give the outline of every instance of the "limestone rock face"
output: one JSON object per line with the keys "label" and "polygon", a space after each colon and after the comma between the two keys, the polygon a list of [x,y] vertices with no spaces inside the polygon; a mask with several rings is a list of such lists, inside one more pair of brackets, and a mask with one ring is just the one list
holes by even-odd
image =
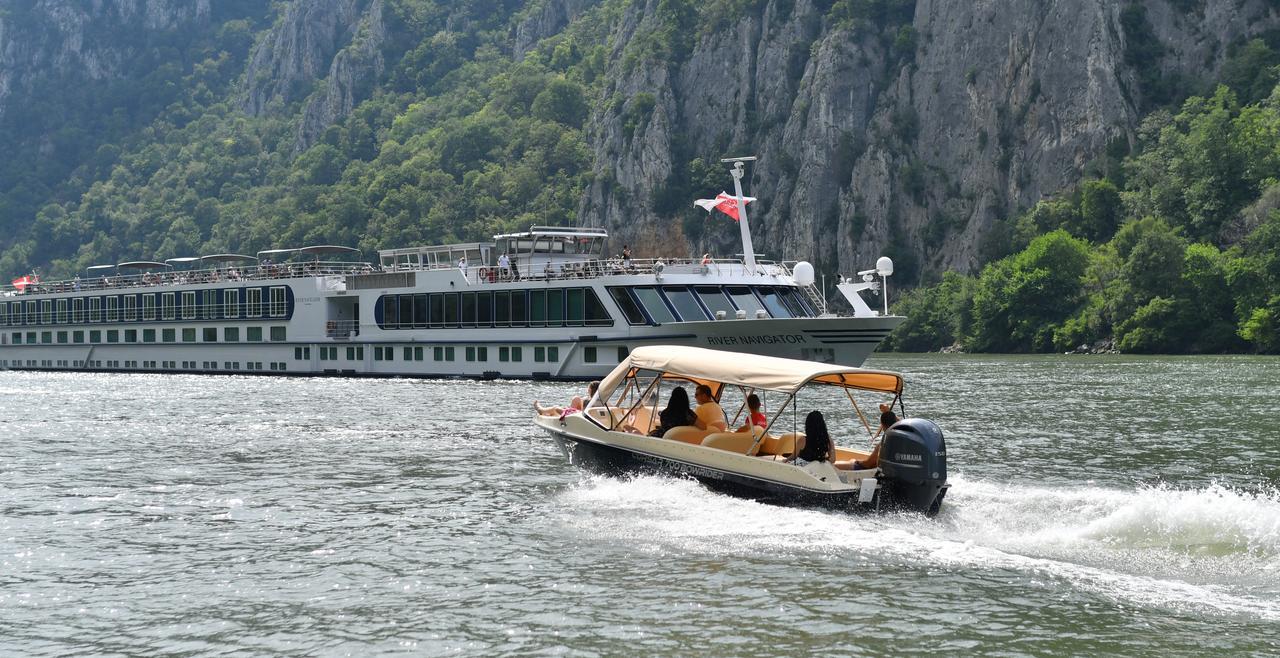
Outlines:
{"label": "limestone rock face", "polygon": [[[731,220],[715,217],[692,224],[658,200],[682,183],[678,163],[694,155],[708,162],[724,156],[758,155],[746,192],[761,199],[751,212],[756,249],[775,259],[813,259],[826,271],[852,273],[887,252],[924,274],[947,269],[971,272],[982,262],[984,245],[1000,221],[1079,180],[1085,167],[1114,139],[1132,140],[1143,110],[1143,89],[1126,59],[1125,3],[1097,0],[1037,2],[918,0],[909,23],[890,26],[846,26],[833,21],[811,0],[771,0],[722,29],[698,35],[686,59],[663,66],[629,64],[623,53],[651,29],[657,2],[633,2],[617,29],[606,97],[590,120],[589,133],[595,156],[594,176],[579,211],[584,223],[607,226],[620,240],[645,248],[731,254],[741,250]],[[1162,0],[1142,0],[1150,30],[1165,48],[1160,67],[1194,80],[1211,80],[1231,42],[1280,25],[1276,11],[1264,0],[1209,0],[1193,15]],[[713,195],[721,190],[708,187],[693,194]],[[733,184],[725,170],[722,188]]]}
{"label": "limestone rock face", "polygon": [[48,78],[101,80],[119,77],[129,61],[137,55],[136,45],[125,39],[103,40],[100,35],[147,31],[154,32],[176,31],[207,25],[210,17],[210,0],[100,0],[93,2],[74,0],[40,0],[18,20],[0,12],[0,120],[4,117],[14,99],[31,93],[38,78]]}

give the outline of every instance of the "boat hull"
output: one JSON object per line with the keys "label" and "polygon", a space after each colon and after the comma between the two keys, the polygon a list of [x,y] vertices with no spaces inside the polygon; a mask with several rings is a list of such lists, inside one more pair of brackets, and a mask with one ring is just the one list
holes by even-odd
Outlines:
{"label": "boat hull", "polygon": [[862,512],[901,511],[923,513],[933,517],[939,510],[947,486],[922,488],[882,479],[869,499],[864,499],[858,489],[825,492],[799,488],[792,484],[741,474],[706,463],[690,462],[601,442],[544,426],[566,458],[570,463],[591,472],[614,476],[642,474],[674,475],[694,478],[709,488],[718,492],[768,503],[789,506],[817,507],[841,511]]}

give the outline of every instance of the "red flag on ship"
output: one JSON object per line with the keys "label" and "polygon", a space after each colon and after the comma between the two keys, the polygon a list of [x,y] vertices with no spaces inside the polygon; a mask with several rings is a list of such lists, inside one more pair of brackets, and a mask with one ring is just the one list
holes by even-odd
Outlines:
{"label": "red flag on ship", "polygon": [[39,281],[38,277],[29,274],[15,279],[11,282],[14,288],[18,290],[18,292],[25,292],[26,287],[38,283]]}
{"label": "red flag on ship", "polygon": [[[693,204],[710,212],[714,210],[719,210],[732,218],[736,221],[740,220],[736,197],[730,195],[726,192],[722,192],[713,199],[698,199]],[[743,197],[744,205],[754,201],[755,197]]]}

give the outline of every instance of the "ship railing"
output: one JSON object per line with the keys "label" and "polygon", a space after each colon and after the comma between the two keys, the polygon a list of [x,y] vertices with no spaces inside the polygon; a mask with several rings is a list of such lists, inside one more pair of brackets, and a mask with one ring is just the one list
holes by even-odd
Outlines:
{"label": "ship railing", "polygon": [[[312,261],[308,262],[269,264],[241,267],[234,266],[194,270],[150,272],[140,274],[118,275],[43,282],[27,285],[24,294],[62,293],[195,284],[235,284],[244,282],[296,278],[304,278],[371,273],[381,270],[367,263]],[[6,293],[13,288],[8,286]]]}
{"label": "ship railing", "polygon": [[[594,279],[609,276],[633,275],[694,274],[736,275],[740,276],[752,274],[741,259],[664,258],[629,259],[612,258],[581,261],[572,261],[546,264],[541,268],[534,266],[530,272],[527,267],[516,270],[494,266],[466,267],[464,274],[469,284],[477,285],[518,281],[562,281]],[[771,261],[757,261],[755,275],[786,275],[791,271],[782,264]]]}
{"label": "ship railing", "polygon": [[325,336],[329,338],[342,340],[351,338],[359,335],[359,326],[357,321],[353,320],[328,320],[325,326]]}

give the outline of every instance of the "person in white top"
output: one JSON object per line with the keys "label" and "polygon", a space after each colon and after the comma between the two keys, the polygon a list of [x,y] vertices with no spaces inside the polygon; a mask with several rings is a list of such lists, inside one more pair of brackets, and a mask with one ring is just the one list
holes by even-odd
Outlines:
{"label": "person in white top", "polygon": [[466,256],[460,257],[457,264],[458,267],[465,277],[467,273],[467,268],[468,266]]}
{"label": "person in white top", "polygon": [[498,261],[498,265],[501,276],[505,281],[509,276],[510,261],[507,253],[500,254]]}

